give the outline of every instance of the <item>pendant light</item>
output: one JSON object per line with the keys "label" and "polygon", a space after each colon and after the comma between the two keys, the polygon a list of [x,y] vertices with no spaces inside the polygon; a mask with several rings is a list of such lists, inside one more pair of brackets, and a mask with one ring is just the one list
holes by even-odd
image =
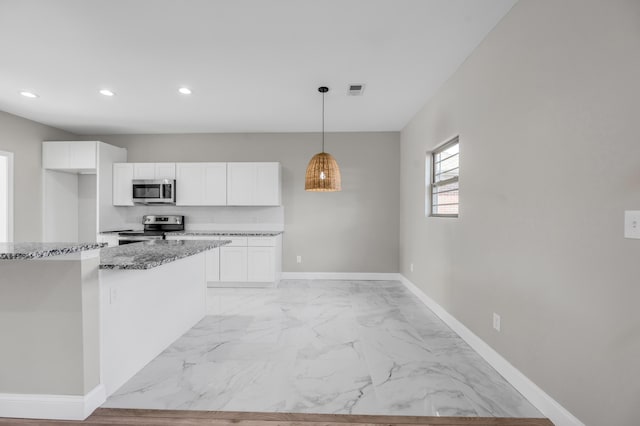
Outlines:
{"label": "pendant light", "polygon": [[305,180],[305,190],[317,192],[332,192],[341,191],[341,177],[339,168],[335,159],[331,154],[324,152],[324,141],[325,137],[324,126],[324,110],[325,94],[330,90],[324,86],[317,89],[322,95],[322,152],[314,155],[307,166]]}

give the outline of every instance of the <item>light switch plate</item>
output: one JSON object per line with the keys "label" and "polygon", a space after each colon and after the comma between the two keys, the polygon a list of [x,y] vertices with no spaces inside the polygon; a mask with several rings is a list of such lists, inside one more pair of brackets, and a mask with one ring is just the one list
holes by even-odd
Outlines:
{"label": "light switch plate", "polygon": [[625,238],[629,238],[640,239],[640,211],[625,211],[625,230],[624,234]]}

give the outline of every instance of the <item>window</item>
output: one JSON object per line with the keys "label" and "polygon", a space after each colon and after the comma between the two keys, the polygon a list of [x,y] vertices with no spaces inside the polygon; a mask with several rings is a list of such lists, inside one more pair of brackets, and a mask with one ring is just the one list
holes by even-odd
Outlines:
{"label": "window", "polygon": [[0,242],[13,242],[13,153],[0,151]]}
{"label": "window", "polygon": [[444,217],[458,217],[459,209],[459,139],[456,135],[456,137],[437,148],[426,157],[430,165],[427,169],[430,176],[427,180],[427,197],[428,211],[430,216]]}

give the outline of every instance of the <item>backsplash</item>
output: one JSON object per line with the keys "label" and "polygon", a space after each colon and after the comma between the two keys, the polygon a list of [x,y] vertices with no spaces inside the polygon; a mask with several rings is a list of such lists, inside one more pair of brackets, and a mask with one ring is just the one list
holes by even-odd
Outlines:
{"label": "backsplash", "polygon": [[236,230],[238,225],[242,225],[242,229],[282,231],[284,227],[284,207],[231,207],[227,206],[215,207],[154,206],[153,206],[136,206],[132,207],[123,207],[125,214],[126,228],[137,229],[142,229],[142,216],[156,214],[172,214],[185,216],[185,225],[187,230],[207,230],[211,229],[220,230]]}

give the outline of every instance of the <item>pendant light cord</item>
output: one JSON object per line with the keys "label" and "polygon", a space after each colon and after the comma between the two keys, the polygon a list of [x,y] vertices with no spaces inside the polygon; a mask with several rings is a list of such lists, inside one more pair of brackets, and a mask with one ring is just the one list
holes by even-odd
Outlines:
{"label": "pendant light cord", "polygon": [[325,124],[325,92],[322,92],[322,152],[324,153],[325,132],[324,128]]}

